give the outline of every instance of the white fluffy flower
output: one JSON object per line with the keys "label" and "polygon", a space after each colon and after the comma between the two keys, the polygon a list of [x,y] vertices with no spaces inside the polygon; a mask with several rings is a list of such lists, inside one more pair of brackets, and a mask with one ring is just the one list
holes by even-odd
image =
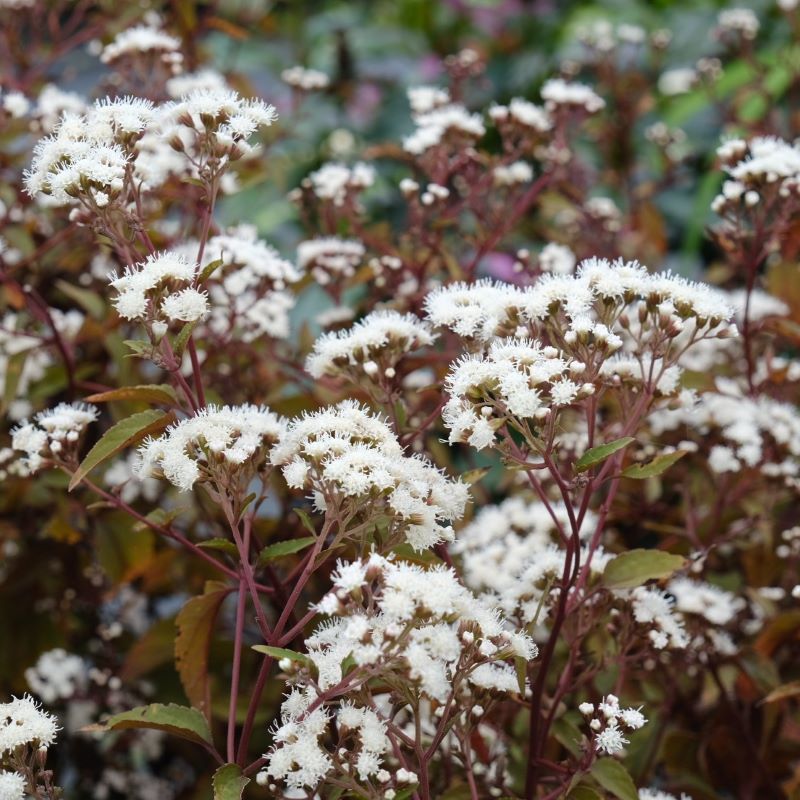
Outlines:
{"label": "white fluffy flower", "polygon": [[26,796],[26,787],[27,783],[24,776],[16,772],[2,770],[0,773],[0,800],[23,800]]}
{"label": "white fluffy flower", "polygon": [[12,447],[25,453],[25,461],[29,470],[34,471],[40,468],[46,458],[63,456],[68,448],[74,448],[85,428],[98,417],[98,412],[94,407],[79,403],[61,403],[53,408],[37,413],[31,421],[24,420],[17,428],[12,430]]}
{"label": "white fluffy flower", "polygon": [[68,653],[59,647],[41,654],[34,667],[26,669],[25,677],[32,692],[39,696],[45,703],[50,704],[63,699],[69,699],[87,683],[87,667],[83,659],[76,655]]}
{"label": "white fluffy flower", "polygon": [[558,109],[565,108],[579,108],[590,114],[595,113],[605,107],[605,101],[601,98],[589,87],[583,84],[565,81],[561,79],[549,79],[542,88],[541,95],[545,101],[546,109],[552,113]]}
{"label": "white fluffy flower", "polygon": [[316,196],[322,200],[329,200],[336,206],[342,206],[349,197],[373,184],[375,175],[374,170],[369,164],[359,162],[350,167],[342,163],[327,163],[314,172],[310,174],[308,180]]}
{"label": "white fluffy flower", "polygon": [[333,497],[355,510],[362,509],[368,502],[369,514],[378,514],[380,509],[391,518],[390,532],[401,536],[416,549],[428,548],[441,541],[452,539],[453,533],[449,523],[462,516],[468,495],[467,487],[459,481],[452,481],[422,456],[405,456],[395,435],[383,420],[370,414],[353,401],[345,401],[334,407],[329,407],[291,421],[284,436],[271,453],[272,462],[281,467],[290,486],[316,491],[318,504],[324,505],[323,497]]}
{"label": "white fluffy flower", "polygon": [[[193,281],[197,271],[196,266],[180,253],[166,251],[151,255],[144,261],[131,266],[120,276],[113,273],[110,277],[110,286],[118,292],[112,302],[118,313],[126,319],[146,319],[149,313],[156,317],[156,309],[152,308],[151,300],[167,287],[182,286]],[[207,297],[193,289],[185,289],[190,293],[181,298],[182,293],[172,294],[164,300],[159,310],[167,319],[183,319],[185,315],[200,314],[195,319],[207,312]]]}
{"label": "white fluffy flower", "polygon": [[149,25],[140,25],[121,31],[109,44],[104,47],[100,57],[103,63],[110,63],[126,55],[157,51],[168,53],[179,52],[181,45],[180,39],[170,35],[159,29]]}
{"label": "white fluffy flower", "polygon": [[469,141],[473,141],[485,135],[485,128],[479,114],[470,114],[462,105],[454,104],[434,107],[430,110],[415,116],[417,127],[414,133],[404,139],[403,146],[406,151],[413,155],[421,155],[431,148],[442,144],[448,135]]}
{"label": "white fluffy flower", "polygon": [[162,301],[161,312],[165,318],[171,321],[194,322],[203,318],[208,314],[209,308],[207,294],[190,287],[169,295]]}
{"label": "white fluffy flower", "polygon": [[320,285],[326,286],[339,276],[352,277],[363,259],[365,252],[364,244],[355,240],[346,240],[335,237],[321,237],[301,242],[298,246],[297,251],[298,268],[309,272]]}
{"label": "white fluffy flower", "polygon": [[58,729],[57,721],[53,716],[46,712],[27,694],[20,698],[14,698],[11,702],[0,704],[0,755],[14,750],[18,747],[25,745],[31,745],[37,748],[47,748],[54,743]]}
{"label": "white fluffy flower", "polygon": [[326,375],[333,376],[367,372],[366,365],[371,363],[379,365],[381,375],[388,369],[393,368],[403,356],[410,352],[432,344],[435,338],[427,324],[410,314],[404,315],[394,311],[374,311],[347,330],[325,334],[316,341],[313,349],[306,362],[306,368],[315,379]]}
{"label": "white fluffy flower", "polygon": [[282,70],[281,79],[291,87],[307,91],[326,89],[330,83],[329,76],[318,70],[303,67],[298,65]]}
{"label": "white fluffy flower", "polygon": [[252,473],[266,466],[266,450],[278,441],[284,430],[284,424],[280,418],[263,406],[244,405],[240,406],[208,406],[189,419],[182,421],[171,427],[158,439],[148,439],[139,449],[139,461],[135,470],[140,477],[164,477],[182,491],[189,491],[198,480],[207,480],[216,477],[215,469],[220,466],[228,477],[243,471],[243,480],[249,480]]}

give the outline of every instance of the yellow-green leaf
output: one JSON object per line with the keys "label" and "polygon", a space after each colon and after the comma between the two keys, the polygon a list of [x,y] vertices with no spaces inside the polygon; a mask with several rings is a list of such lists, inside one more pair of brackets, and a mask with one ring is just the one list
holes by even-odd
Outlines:
{"label": "yellow-green leaf", "polygon": [[207,720],[198,709],[172,704],[155,704],[139,707],[111,716],[101,724],[90,726],[84,730],[93,731],[105,731],[143,728],[159,730],[201,744],[213,744],[211,732]]}
{"label": "yellow-green leaf", "polygon": [[214,800],[241,800],[244,789],[249,783],[250,779],[244,776],[240,767],[235,764],[226,764],[219,768],[214,774],[212,781]]}
{"label": "yellow-green leaf", "polygon": [[269,655],[277,660],[285,658],[294,661],[305,664],[311,663],[308,656],[285,648],[262,645],[253,645],[252,649],[257,652]]}
{"label": "yellow-green leaf", "polygon": [[85,398],[87,402],[98,403],[116,401],[136,401],[174,405],[177,401],[175,393],[171,386],[164,384],[148,385],[128,386],[94,394]]}
{"label": "yellow-green leaf", "polygon": [[317,538],[313,536],[299,538],[281,541],[268,545],[261,550],[258,559],[258,563],[263,565],[269,561],[280,557],[298,552],[313,544]]}
{"label": "yellow-green leaf", "polygon": [[624,766],[619,762],[611,758],[602,758],[592,766],[590,773],[602,788],[621,800],[638,800],[638,793],[630,775]]}
{"label": "yellow-green leaf", "polygon": [[77,287],[64,280],[57,280],[54,285],[64,294],[79,305],[93,317],[99,320],[104,318],[106,311],[106,305],[102,298],[95,292]]}
{"label": "yellow-green leaf", "polygon": [[684,456],[686,455],[688,451],[682,450],[676,450],[672,452],[659,455],[649,462],[642,464],[634,464],[623,470],[622,476],[635,479],[644,479],[660,475]]}
{"label": "yellow-green leaf", "polygon": [[217,550],[234,556],[238,556],[238,550],[235,544],[229,540],[219,537],[217,537],[199,542],[198,543],[198,547],[205,549]]}
{"label": "yellow-green leaf", "polygon": [[172,413],[165,413],[155,410],[146,410],[133,415],[119,422],[110,428],[88,453],[72,477],[68,487],[70,491],[75,488],[87,474],[99,464],[148,435],[161,431],[176,419]]}
{"label": "yellow-green leaf", "polygon": [[624,437],[619,439],[591,448],[582,455],[575,464],[575,471],[579,473],[583,472],[600,463],[612,455],[635,441],[634,437]]}
{"label": "yellow-green leaf", "polygon": [[634,549],[618,555],[607,564],[604,571],[602,580],[604,585],[610,589],[621,589],[637,587],[649,580],[667,577],[683,567],[686,560],[681,556],[658,550]]}
{"label": "yellow-green leaf", "polygon": [[197,282],[202,284],[211,277],[211,276],[219,267],[223,265],[223,259],[219,258],[212,261],[204,267],[199,276]]}

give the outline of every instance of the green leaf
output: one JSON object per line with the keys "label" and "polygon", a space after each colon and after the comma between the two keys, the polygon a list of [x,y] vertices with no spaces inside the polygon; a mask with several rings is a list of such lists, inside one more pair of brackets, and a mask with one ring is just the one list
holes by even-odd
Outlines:
{"label": "green leaf", "polygon": [[240,800],[245,787],[250,783],[250,779],[242,775],[241,767],[235,764],[226,764],[218,769],[214,774],[212,781],[214,800]]}
{"label": "green leaf", "polygon": [[252,649],[257,652],[269,655],[278,660],[286,658],[300,663],[307,664],[312,663],[308,656],[285,648],[262,645],[253,645]]}
{"label": "green leaf", "polygon": [[310,536],[297,539],[293,539],[276,542],[265,547],[261,551],[258,558],[258,564],[263,565],[269,561],[280,557],[298,552],[306,548],[316,542],[316,536]]}
{"label": "green leaf", "polygon": [[211,277],[211,276],[219,267],[223,265],[223,259],[219,258],[212,261],[204,267],[197,279],[198,284],[202,284]]}
{"label": "green leaf", "polygon": [[480,467],[463,473],[460,477],[462,482],[468,485],[472,485],[483,479],[490,471],[490,467]]}
{"label": "green leaf", "polygon": [[[155,508],[144,517],[153,524],[163,527],[168,527],[175,518],[188,509],[182,506],[171,509]],[[134,530],[145,530],[150,527],[144,522],[136,522],[134,525]]]}
{"label": "green leaf", "polygon": [[234,543],[221,537],[216,537],[197,543],[197,546],[203,549],[218,550],[230,554],[234,556],[238,556],[238,549]]}
{"label": "green leaf", "polygon": [[93,317],[99,320],[105,318],[106,308],[106,304],[100,296],[89,290],[80,288],[73,285],[64,280],[56,280],[55,285],[62,293],[79,305]]}
{"label": "green leaf", "polygon": [[602,796],[594,789],[584,784],[581,784],[572,789],[567,796],[567,800],[603,800]]}
{"label": "green leaf", "polygon": [[590,771],[593,778],[599,783],[601,787],[621,800],[638,800],[638,793],[630,775],[624,766],[619,762],[611,758],[603,758],[594,763]]}
{"label": "green leaf", "polygon": [[316,537],[316,530],[308,513],[302,509],[297,507],[292,509],[298,517],[305,528]]}
{"label": "green leaf", "polygon": [[602,579],[604,585],[610,589],[623,589],[637,587],[649,580],[667,577],[683,567],[686,560],[681,556],[658,550],[635,549],[623,553],[617,556],[606,565]]}
{"label": "green leaf", "polygon": [[173,349],[177,358],[181,358],[197,324],[197,320],[185,324],[174,340]]}
{"label": "green leaf", "polygon": [[211,732],[207,720],[198,709],[172,704],[154,704],[143,706],[111,716],[102,723],[83,729],[89,731],[104,731],[145,728],[159,730],[201,744],[213,745]]}
{"label": "green leaf", "polygon": [[160,403],[174,406],[177,400],[174,390],[169,385],[160,384],[158,385],[144,385],[123,387],[91,395],[84,399],[88,402],[95,403],[115,401],[138,401],[150,403]]}
{"label": "green leaf", "polygon": [[161,431],[176,419],[172,413],[165,413],[155,410],[146,410],[133,415],[117,423],[108,430],[88,453],[70,480],[68,491],[74,489],[88,473],[98,465],[117,453],[142,439],[146,436]]}
{"label": "green leaf", "polygon": [[635,479],[644,479],[657,476],[661,474],[687,454],[688,451],[682,450],[677,450],[672,452],[660,455],[645,464],[634,464],[623,470],[622,476]]}
{"label": "green leaf", "polygon": [[19,384],[29,352],[30,351],[23,351],[7,357],[5,368],[5,382],[3,390],[2,405],[4,413],[16,396]]}
{"label": "green leaf", "polygon": [[191,704],[207,716],[210,716],[208,663],[210,647],[215,623],[221,604],[230,592],[226,584],[214,581],[207,581],[204,594],[190,599],[183,607],[176,617],[177,634],[174,644],[175,665],[187,696]]}
{"label": "green leaf", "polygon": [[132,352],[126,356],[130,358],[137,357],[150,359],[152,357],[154,349],[152,343],[146,340],[133,339],[135,340],[126,340],[122,343],[129,348]]}
{"label": "green leaf", "polygon": [[527,671],[527,663],[526,659],[520,656],[516,656],[514,659],[516,675],[520,692],[523,697],[525,696]]}
{"label": "green leaf", "polygon": [[582,455],[575,464],[575,471],[580,473],[603,461],[618,451],[635,441],[634,437],[625,437],[591,448]]}
{"label": "green leaf", "polygon": [[574,757],[579,757],[581,753],[581,743],[583,739],[583,735],[578,727],[567,716],[563,716],[555,720],[552,727],[553,735],[557,741],[571,753]]}

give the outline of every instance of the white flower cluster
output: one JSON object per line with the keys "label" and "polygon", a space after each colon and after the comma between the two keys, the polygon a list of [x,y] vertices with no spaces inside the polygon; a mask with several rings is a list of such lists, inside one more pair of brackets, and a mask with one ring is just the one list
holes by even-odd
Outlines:
{"label": "white flower cluster", "polygon": [[125,29],[117,34],[111,42],[104,47],[100,55],[100,60],[106,64],[112,64],[120,59],[127,57],[132,58],[146,53],[155,55],[175,73],[179,73],[182,69],[183,56],[181,52],[181,40],[152,25],[145,24]]}
{"label": "white flower cluster", "polygon": [[410,107],[414,114],[424,114],[430,112],[436,108],[449,105],[451,101],[450,95],[448,90],[432,86],[426,86],[422,86],[410,87],[407,91],[407,95]]}
{"label": "white flower cluster", "polygon": [[639,729],[645,725],[647,721],[640,709],[620,707],[619,700],[615,695],[609,694],[600,701],[597,705],[587,702],[580,704],[579,709],[585,717],[590,718],[589,726],[594,735],[594,745],[597,751],[611,755],[621,752],[630,741],[624,737],[624,729],[635,730]]}
{"label": "white flower cluster", "polygon": [[[426,311],[432,324],[449,328],[462,337],[486,343],[499,337],[514,336],[520,338],[545,336],[547,323],[557,323],[561,334],[557,339],[567,351],[577,347],[576,355],[582,352],[578,343],[589,334],[593,345],[602,344],[603,335],[611,350],[617,349],[619,337],[625,332],[618,324],[624,310],[632,320],[643,312],[654,328],[675,327],[677,322],[691,324],[705,335],[729,330],[723,324],[733,313],[725,294],[704,284],[691,282],[669,273],[650,274],[637,263],[592,258],[581,262],[575,275],[547,275],[531,286],[520,288],[513,285],[483,281],[472,284],[455,283],[430,293],[426,299]],[[684,329],[678,325],[672,336]],[[606,331],[596,327],[598,323],[606,326]]]}
{"label": "white flower cluster", "polygon": [[755,39],[760,28],[760,23],[753,9],[743,8],[734,8],[721,11],[718,15],[718,23],[719,29],[722,34],[732,34],[739,35],[747,40],[751,40]]}
{"label": "white flower cluster", "polygon": [[304,241],[299,244],[297,250],[298,267],[302,270],[309,272],[314,279],[322,286],[327,286],[340,277],[348,278],[353,276],[364,258],[365,252],[364,246],[360,241],[343,239],[336,237],[319,237],[314,239]]}
{"label": "white flower cluster", "polygon": [[650,421],[653,432],[659,436],[665,431],[694,431],[700,443],[709,446],[708,465],[714,473],[738,472],[747,469],[757,469],[765,476],[784,480],[788,485],[800,487],[800,416],[796,406],[773,399],[763,394],[756,397],[743,396],[733,382],[724,382],[722,387],[729,393],[708,392],[699,396],[695,402],[684,404],[673,410],[659,410]]}
{"label": "white flower cluster", "polygon": [[98,102],[84,114],[68,113],[63,116],[52,134],[40,140],[35,147],[31,167],[25,174],[26,190],[33,196],[44,195],[43,202],[61,206],[82,202],[94,210],[104,208],[121,195],[134,169],[135,145],[148,127],[154,123],[156,112],[151,102],[138,98],[128,97]]}
{"label": "white flower cluster", "polygon": [[730,592],[708,583],[687,578],[675,578],[668,583],[667,591],[675,597],[675,608],[685,614],[693,614],[701,617],[714,626],[723,626],[731,622],[739,612],[743,611],[747,605],[746,601],[737,597]]}
{"label": "white flower cluster", "polygon": [[19,748],[29,745],[35,748],[48,748],[54,743],[58,729],[57,721],[53,716],[46,712],[27,694],[20,698],[14,698],[11,702],[0,704],[0,757]]}
{"label": "white flower cluster", "polygon": [[588,86],[577,82],[569,82],[562,79],[549,79],[542,88],[541,96],[545,103],[546,110],[551,114],[558,112],[578,110],[588,114],[593,114],[605,108],[605,101]]}
{"label": "white flower cluster", "polygon": [[651,788],[641,788],[638,793],[639,800],[692,800],[691,796],[682,792],[679,797],[670,793]]}
{"label": "white flower cluster", "polygon": [[[481,602],[459,583],[453,571],[443,568],[424,569],[417,565],[390,560],[374,554],[366,560],[339,564],[332,577],[334,589],[318,603],[318,610],[332,618],[305,640],[314,680],[299,676],[296,687],[285,701],[273,751],[268,756],[267,775],[295,787],[315,787],[333,766],[335,758],[352,758],[360,780],[374,779],[387,790],[393,775],[382,766],[392,746],[386,734],[387,721],[374,709],[361,706],[346,697],[373,677],[406,688],[402,698],[409,691],[441,705],[456,694],[519,693],[516,671],[506,660],[517,656],[531,661],[538,651],[528,636],[509,630],[490,605]],[[328,705],[340,705],[336,721],[347,729],[358,731],[359,745],[348,753],[340,747],[329,756],[318,740],[326,731],[330,716]],[[342,664],[347,661],[353,663],[347,690],[333,691],[345,676]],[[395,780],[403,783],[407,776],[395,775]]]}
{"label": "white flower cluster", "polygon": [[100,100],[87,112],[66,112],[51,134],[37,142],[30,170],[25,173],[26,190],[44,202],[60,206],[81,203],[95,213],[119,200],[127,205],[127,193],[134,184],[148,190],[156,188],[173,174],[186,178],[220,179],[229,163],[252,151],[248,141],[260,127],[271,125],[276,118],[275,108],[255,99],[244,99],[230,89],[195,89],[178,101],[155,106],[147,100],[133,97]]}
{"label": "white flower cluster", "polygon": [[553,122],[547,111],[543,108],[522,98],[513,98],[508,105],[492,105],[488,112],[490,117],[498,126],[504,135],[515,134],[519,135],[540,134],[549,132],[553,126]]}
{"label": "white flower cluster", "polygon": [[291,262],[282,258],[276,250],[258,237],[255,227],[241,225],[229,232],[211,237],[205,249],[205,266],[219,259],[223,262],[218,272],[214,273],[207,285],[212,303],[208,327],[217,335],[225,335],[234,329],[243,342],[251,342],[263,335],[275,338],[287,338],[290,331],[289,313],[295,303],[294,295],[286,288],[300,280],[301,274]]}
{"label": "white flower cluster", "polygon": [[718,149],[717,153],[729,178],[723,184],[721,192],[712,203],[712,210],[721,215],[738,212],[753,208],[763,208],[768,210],[774,206],[783,208],[789,198],[796,204],[800,193],[800,146],[775,137],[756,137],[748,141],[737,139],[725,140]]}
{"label": "white flower cluster", "polygon": [[216,177],[228,163],[252,153],[254,149],[249,140],[260,128],[271,126],[277,118],[276,109],[260,100],[242,98],[235,91],[215,89],[197,89],[175,102],[165,106],[163,136],[171,137],[170,144],[175,150],[184,151],[202,176]]}
{"label": "white flower cluster", "polygon": [[538,263],[542,272],[558,275],[567,275],[572,274],[577,262],[576,256],[568,246],[555,243],[549,243],[539,252]]}
{"label": "white flower cluster", "polygon": [[510,420],[532,420],[534,427],[540,427],[558,410],[576,403],[595,393],[595,384],[581,382],[580,377],[585,370],[585,364],[563,357],[556,347],[543,347],[531,340],[508,339],[491,343],[486,354],[469,354],[452,364],[445,381],[445,389],[449,397],[442,414],[445,425],[450,431],[449,442],[466,442],[479,450],[494,444],[496,431]]}
{"label": "white flower cluster", "polygon": [[[0,800],[25,800],[32,783],[37,781],[36,774],[43,763],[43,755],[54,742],[59,729],[55,718],[41,709],[28,694],[20,698],[14,698],[11,702],[0,704]],[[10,771],[1,767],[11,767]]]}
{"label": "white flower cluster", "polygon": [[23,93],[16,91],[0,92],[0,104],[2,108],[11,118],[18,119],[25,117],[28,113],[30,109],[30,102]]}
{"label": "white flower cluster", "polygon": [[32,421],[25,420],[19,426],[12,430],[12,449],[26,453],[22,463],[26,469],[32,472],[41,468],[47,460],[61,461],[74,454],[81,435],[89,424],[98,418],[98,412],[94,407],[79,403],[61,403],[55,407],[38,413],[34,416]]}
{"label": "white flower cluster", "polygon": [[334,407],[329,407],[293,420],[271,455],[272,462],[281,467],[289,487],[313,491],[316,504],[323,510],[334,504],[354,515],[366,510],[372,518],[384,514],[390,518],[388,536],[405,540],[418,550],[431,547],[439,542],[453,540],[453,530],[449,523],[462,516],[468,496],[466,484],[448,478],[425,458],[418,455],[406,456],[395,435],[383,420],[369,413],[354,401],[345,401]]}
{"label": "white flower cluster", "polygon": [[166,87],[168,95],[174,99],[179,99],[190,94],[195,91],[211,91],[218,92],[231,90],[231,88],[223,75],[213,69],[205,67],[193,73],[183,73],[167,80]]}
{"label": "white flower cluster", "polygon": [[526,161],[516,161],[507,165],[499,165],[493,168],[493,175],[496,186],[513,186],[531,181],[533,177],[533,168]]}
{"label": "white flower cluster", "polygon": [[598,19],[580,27],[575,34],[582,44],[591,50],[604,54],[611,52],[620,45],[641,45],[646,41],[647,33],[644,28],[628,23],[623,23],[616,26],[606,19]]}
{"label": "white flower cluster", "polygon": [[111,300],[120,316],[130,320],[146,320],[150,322],[194,322],[205,317],[209,310],[207,294],[192,286],[198,274],[197,266],[179,253],[167,251],[151,255],[144,261],[127,268],[123,275],[111,274],[110,285],[119,293]]}
{"label": "white flower cluster", "polygon": [[0,770],[0,800],[25,800],[26,795],[27,781],[24,775],[20,773],[4,770]]}
{"label": "white flower cluster", "polygon": [[660,76],[657,84],[659,92],[670,97],[688,93],[694,87],[698,80],[698,75],[696,69],[689,67],[677,67],[664,71]]}
{"label": "white flower cluster", "polygon": [[86,685],[88,676],[87,666],[80,656],[68,653],[60,647],[46,652],[41,655],[34,666],[25,670],[25,678],[31,690],[49,705],[61,700],[71,698]]}
{"label": "white flower cluster", "polygon": [[[15,312],[7,311],[0,321],[0,385],[6,386],[8,391],[15,384],[7,378],[14,362],[24,355],[24,362],[20,372],[16,379],[16,391],[8,406],[6,413],[9,419],[17,421],[31,414],[32,406],[30,399],[33,384],[45,377],[46,371],[54,362],[53,350],[43,345],[43,341],[36,335],[30,335],[39,332],[35,329],[31,330],[27,321]],[[64,341],[70,342],[75,338],[83,326],[86,317],[75,308],[65,312],[51,307],[48,311],[49,318]]]}
{"label": "white flower cluster", "polygon": [[461,104],[450,102],[449,96],[445,91],[427,87],[419,87],[408,92],[416,127],[415,131],[403,140],[403,150],[413,155],[422,155],[431,149],[450,141],[458,147],[466,143],[473,143],[485,134],[485,127],[479,114],[471,113]]}
{"label": "white flower cluster", "polygon": [[338,207],[343,206],[347,201],[352,199],[361,191],[373,185],[375,178],[375,172],[373,167],[363,162],[357,162],[351,167],[339,162],[333,162],[325,164],[317,170],[309,175],[307,182],[316,196],[319,200],[329,201]]}
{"label": "white flower cluster", "polygon": [[281,78],[285,83],[293,88],[308,91],[321,90],[327,88],[330,83],[329,77],[321,71],[296,65],[282,71]]}
{"label": "white flower cluster", "polygon": [[395,311],[374,311],[347,330],[325,334],[316,341],[313,349],[306,362],[306,370],[316,378],[345,376],[357,381],[363,375],[376,382],[395,378],[397,363],[409,353],[432,344],[435,338],[428,325],[411,314],[401,314]]}
{"label": "white flower cluster", "polygon": [[[550,503],[555,520],[545,505],[539,501],[529,501],[519,496],[512,496],[497,506],[484,506],[472,521],[460,531],[450,550],[459,562],[466,585],[499,609],[506,617],[518,619],[526,626],[533,621],[551,580],[562,575],[566,551],[557,544],[557,523],[566,531],[570,531],[568,510],[560,503]],[[592,574],[601,573],[610,557],[601,550],[592,554]],[[596,525],[596,516],[588,511],[581,527],[581,537],[591,534]]]}
{"label": "white flower cluster", "polygon": [[237,481],[245,487],[256,473],[265,466],[267,450],[279,440],[284,431],[284,423],[278,416],[263,406],[244,405],[240,406],[208,406],[192,417],[174,425],[158,438],[146,440],[139,450],[140,459],[135,471],[140,478],[164,477],[182,491],[189,491],[197,481],[214,481],[218,479],[225,483]]}
{"label": "white flower cluster", "polygon": [[647,635],[653,647],[659,650],[670,648],[683,649],[689,645],[689,639],[685,631],[684,622],[679,613],[676,613],[674,598],[655,587],[646,586],[639,586],[630,591],[629,597],[634,619],[638,623],[649,628]]}
{"label": "white flower cluster", "polygon": [[445,386],[450,397],[443,414],[451,432],[450,442],[465,441],[479,449],[493,444],[495,431],[511,418],[520,429],[519,419],[534,419],[534,427],[548,420],[553,411],[581,401],[602,385],[635,389],[648,384],[657,395],[671,394],[679,388],[680,369],[675,365],[681,353],[700,339],[729,336],[736,329],[726,324],[733,312],[723,293],[669,274],[650,275],[636,262],[626,263],[592,259],[583,262],[575,275],[546,275],[532,286],[520,288],[506,284],[454,284],[435,291],[426,298],[427,317],[435,325],[448,327],[467,340],[469,347],[479,350],[452,364]]}

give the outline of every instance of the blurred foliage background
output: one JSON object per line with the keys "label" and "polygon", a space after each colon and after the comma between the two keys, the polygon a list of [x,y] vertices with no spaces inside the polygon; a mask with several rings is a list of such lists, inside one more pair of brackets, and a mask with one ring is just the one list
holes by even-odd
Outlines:
{"label": "blurred foliage background", "polygon": [[[477,108],[519,96],[536,99],[539,86],[565,63],[582,58],[576,32],[594,20],[672,32],[671,44],[654,60],[644,60],[633,69],[651,87],[668,68],[693,67],[700,58],[724,54],[724,47],[710,35],[722,3],[709,0],[607,0],[598,3],[561,0],[289,0],[282,2],[226,0],[119,3],[105,1],[94,4],[104,21],[103,40],[139,21],[149,9],[159,12],[166,28],[184,38],[188,69],[202,63],[224,72],[235,87],[275,104],[282,116],[265,157],[241,176],[243,190],[221,201],[217,214],[220,225],[254,224],[262,236],[288,254],[306,234],[287,194],[325,160],[374,157],[381,177],[365,196],[370,217],[392,224],[402,213],[393,190],[402,171],[397,166],[398,141],[413,129],[406,96],[407,87],[440,80],[443,58],[467,46],[478,50],[487,59],[487,72],[470,87],[466,105]],[[8,482],[2,487],[0,537],[6,564],[0,566],[0,697],[26,690],[24,671],[44,652],[58,646],[72,651],[81,642],[100,672],[106,708],[127,708],[149,698],[184,700],[174,661],[175,616],[188,597],[199,594],[211,573],[187,564],[188,559],[118,513],[92,514],[79,497],[65,494],[66,478],[53,473],[28,484]],[[794,95],[800,54],[794,41],[800,25],[767,0],[750,3],[762,23],[753,54],[725,59],[712,103],[703,88],[671,97],[643,93],[630,137],[637,163],[656,164],[659,151],[645,138],[645,129],[658,119],[685,130],[689,149],[678,179],[641,208],[626,187],[601,170],[593,193],[613,197],[626,214],[638,215],[650,266],[694,276],[710,268],[724,283],[725,271],[704,231],[711,218],[709,206],[723,178],[714,165],[714,151],[721,134],[772,132],[791,138],[800,128],[800,108]],[[207,797],[208,782],[194,779],[203,768],[192,749],[172,742],[166,751],[142,736],[133,746],[112,738],[100,743],[76,738],[54,767],[73,797]],[[97,96],[115,91],[95,56],[80,47],[54,62],[47,77],[64,89]],[[318,69],[332,77],[331,89],[298,106],[279,73],[295,63]],[[92,793],[103,766],[92,762],[96,748],[106,749],[107,762],[126,772],[128,784]],[[693,773],[697,744],[688,730],[671,738],[668,757]],[[312,286],[293,310],[297,336],[310,316],[326,301]],[[80,271],[88,260],[86,253],[59,254],[57,268],[43,264],[41,273]],[[211,672],[224,677],[232,643],[216,640],[210,652]],[[134,786],[137,763],[168,782],[149,795]],[[781,297],[800,311],[800,286],[777,275]],[[258,725],[261,745],[267,746],[267,724],[281,686],[276,683]],[[91,720],[98,707],[87,700],[84,720],[78,703],[70,706],[69,730]],[[89,319],[88,346],[104,340],[105,329]],[[62,376],[36,387],[40,397],[50,397]],[[118,384],[126,384],[127,361],[116,357]],[[730,746],[706,756],[723,768]],[[73,301],[54,290],[52,304],[67,309]],[[718,797],[698,778],[696,797]],[[645,770],[649,753],[633,754],[633,763]],[[22,234],[13,244],[24,252],[32,247]],[[4,155],[6,172],[14,158]]]}

